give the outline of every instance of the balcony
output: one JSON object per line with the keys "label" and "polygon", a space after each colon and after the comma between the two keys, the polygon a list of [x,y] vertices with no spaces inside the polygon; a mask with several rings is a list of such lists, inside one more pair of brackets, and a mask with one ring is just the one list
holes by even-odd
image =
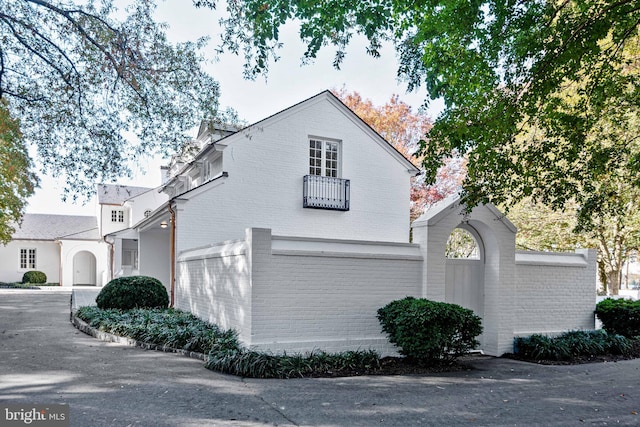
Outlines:
{"label": "balcony", "polygon": [[303,196],[303,208],[311,208],[344,211],[349,211],[350,187],[350,181],[345,179],[312,175],[304,175]]}

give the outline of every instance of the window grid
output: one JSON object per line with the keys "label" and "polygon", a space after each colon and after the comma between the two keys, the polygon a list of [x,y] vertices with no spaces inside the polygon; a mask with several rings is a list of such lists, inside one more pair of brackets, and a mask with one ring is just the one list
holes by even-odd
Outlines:
{"label": "window grid", "polygon": [[338,167],[338,143],[334,142],[327,142],[325,145],[325,176],[330,177],[337,177]]}
{"label": "window grid", "polygon": [[20,269],[36,269],[36,249],[20,249]]}
{"label": "window grid", "polygon": [[309,171],[310,175],[322,176],[322,141],[312,139],[310,142],[310,161],[309,165],[310,167]]}
{"label": "window grid", "polygon": [[335,178],[339,177],[339,142],[326,141],[315,139],[309,139],[309,174],[316,176],[334,177]]}
{"label": "window grid", "polygon": [[111,213],[111,221],[114,222],[118,222],[123,223],[124,221],[124,211],[122,210],[112,210]]}

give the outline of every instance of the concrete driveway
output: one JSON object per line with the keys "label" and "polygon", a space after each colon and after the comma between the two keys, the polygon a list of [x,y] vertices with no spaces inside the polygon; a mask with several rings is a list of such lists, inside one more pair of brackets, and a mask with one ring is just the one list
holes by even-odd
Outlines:
{"label": "concrete driveway", "polygon": [[640,360],[573,366],[543,366],[487,357],[475,359],[473,371],[423,376],[376,376],[328,379],[266,380],[242,379],[205,370],[201,361],[170,354],[102,342],[81,333],[69,323],[70,294],[63,292],[2,290],[0,294],[0,403],[50,404],[65,403],[70,407],[71,426],[299,426],[345,426],[466,425],[483,426],[506,425],[640,425]]}

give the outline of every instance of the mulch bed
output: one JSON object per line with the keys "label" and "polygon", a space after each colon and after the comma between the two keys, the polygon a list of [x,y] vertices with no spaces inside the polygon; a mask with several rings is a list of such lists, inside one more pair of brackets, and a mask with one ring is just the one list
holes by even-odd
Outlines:
{"label": "mulch bed", "polygon": [[[472,365],[473,358],[478,357],[473,355],[463,357],[453,363],[430,365],[426,365],[420,364],[405,358],[397,357],[386,357],[381,359],[381,369],[364,372],[356,371],[348,372],[342,371],[319,376],[328,377],[349,376],[372,375],[414,375],[427,374],[470,371],[475,369]],[[570,360],[542,360],[538,361],[524,358],[516,354],[507,353],[501,357],[505,358],[522,361],[535,364],[546,365],[572,365],[594,363],[614,363],[619,361],[640,358],[640,342],[636,342],[630,354],[626,356],[618,355],[610,355],[588,356],[580,357]]]}
{"label": "mulch bed", "polygon": [[460,360],[450,363],[433,364],[429,365],[421,364],[406,358],[398,357],[385,357],[380,360],[381,364],[380,369],[375,369],[363,371],[359,370],[343,370],[331,372],[315,373],[310,377],[319,378],[330,378],[369,375],[413,375],[469,371],[474,369],[471,365],[464,362],[464,360]]}

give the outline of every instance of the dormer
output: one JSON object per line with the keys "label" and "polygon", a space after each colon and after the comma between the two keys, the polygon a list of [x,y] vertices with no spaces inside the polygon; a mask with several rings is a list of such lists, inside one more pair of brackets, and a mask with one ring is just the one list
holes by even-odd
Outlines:
{"label": "dormer", "polygon": [[171,198],[197,187],[219,175],[223,172],[222,164],[222,150],[226,147],[225,138],[237,132],[238,128],[232,125],[220,124],[203,121],[200,125],[196,139],[186,143],[182,153],[173,155],[169,166],[164,168],[166,172],[166,179],[159,191],[165,191]]}

